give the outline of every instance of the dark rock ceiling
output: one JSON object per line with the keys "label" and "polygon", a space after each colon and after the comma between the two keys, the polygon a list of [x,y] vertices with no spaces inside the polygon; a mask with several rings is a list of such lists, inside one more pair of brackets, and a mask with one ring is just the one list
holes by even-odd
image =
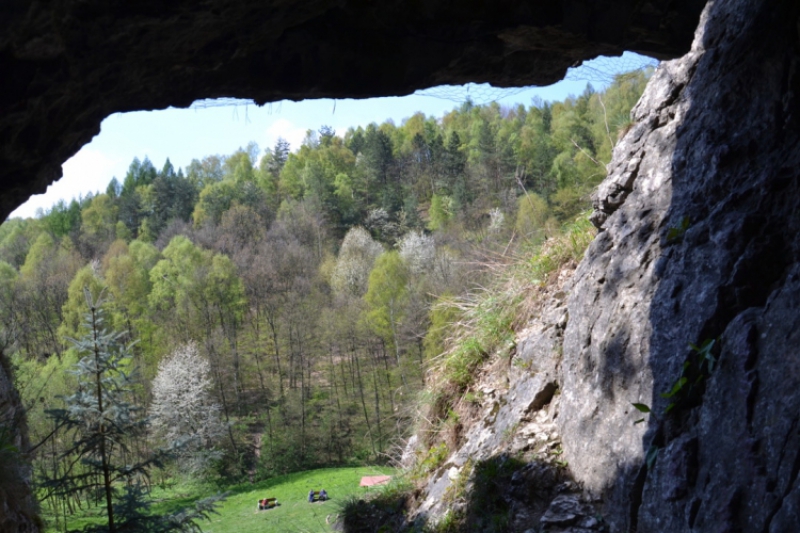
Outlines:
{"label": "dark rock ceiling", "polygon": [[626,0],[385,0],[180,0],[164,1],[80,0],[4,0],[0,12],[0,216],[8,213],[61,175],[60,165],[99,132],[100,122],[113,112],[188,106],[196,99],[222,97],[250,98],[261,104],[282,99],[400,95],[433,85],[488,81],[497,86],[545,85],[560,80],[569,66],[598,55],[617,55],[626,49],[665,59],[687,52],[704,0],[648,1]]}

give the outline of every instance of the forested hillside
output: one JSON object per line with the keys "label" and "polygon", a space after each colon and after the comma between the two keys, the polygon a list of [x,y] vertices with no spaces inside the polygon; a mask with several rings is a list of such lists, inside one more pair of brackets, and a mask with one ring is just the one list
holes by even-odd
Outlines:
{"label": "forested hillside", "polygon": [[[79,357],[70,339],[85,336],[86,289],[102,300],[109,327],[133,344],[126,368],[137,375],[132,401],[154,417],[148,432],[130,436],[121,456],[131,462],[164,442],[191,437],[195,444],[171,468],[234,479],[256,479],[317,466],[385,461],[414,426],[417,403],[426,383],[427,368],[446,348],[449,324],[460,317],[458,306],[447,303],[480,289],[493,275],[486,265],[520,253],[554,235],[588,207],[591,190],[606,176],[605,166],[618,135],[630,126],[629,112],[643,90],[648,72],[619,75],[604,93],[588,89],[578,97],[511,108],[465,104],[440,118],[416,114],[398,125],[388,122],[337,133],[323,126],[295,149],[282,141],[262,152],[254,143],[227,156],[209,155],[177,170],[167,160],[160,169],[147,159],[135,159],[122,180],[113,179],[104,193],[57,205],[36,219],[11,219],[0,227],[0,343],[13,362],[18,388],[26,405],[37,480],[53,479],[71,466],[69,434],[47,413],[78,387],[77,377],[69,372]],[[74,511],[95,497],[87,490],[59,500],[40,489],[43,505],[58,514]],[[189,413],[179,384],[186,373],[195,375],[190,392],[199,401],[195,424],[168,417],[171,412]]]}

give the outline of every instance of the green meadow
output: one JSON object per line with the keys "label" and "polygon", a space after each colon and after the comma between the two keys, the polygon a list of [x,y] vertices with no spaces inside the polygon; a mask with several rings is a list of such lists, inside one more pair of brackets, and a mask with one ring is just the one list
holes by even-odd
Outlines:
{"label": "green meadow", "polygon": [[[241,484],[221,489],[229,495],[217,508],[218,514],[212,515],[210,521],[200,523],[204,533],[317,533],[335,531],[331,528],[337,518],[340,507],[348,498],[365,495],[379,491],[381,487],[365,488],[358,486],[362,476],[392,475],[395,470],[385,467],[351,467],[347,468],[328,468],[290,474],[251,484]],[[221,491],[208,485],[194,483],[190,485],[183,484],[167,489],[154,488],[152,495],[155,502],[152,507],[154,514],[166,514],[191,505],[197,500]],[[95,508],[92,513],[70,521],[69,528],[76,529],[99,518],[100,508]],[[325,502],[307,503],[307,495],[310,490],[319,490],[324,488],[331,499]],[[260,498],[277,498],[278,506],[269,510],[257,511],[257,502]]]}

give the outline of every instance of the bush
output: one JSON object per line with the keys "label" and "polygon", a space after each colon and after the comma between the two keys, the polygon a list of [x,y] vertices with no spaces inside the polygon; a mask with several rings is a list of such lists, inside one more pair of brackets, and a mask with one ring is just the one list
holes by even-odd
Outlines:
{"label": "bush", "polygon": [[542,236],[549,214],[549,209],[545,200],[536,194],[526,194],[519,197],[517,201],[518,205],[515,227],[516,232],[522,237],[528,240],[537,240]]}

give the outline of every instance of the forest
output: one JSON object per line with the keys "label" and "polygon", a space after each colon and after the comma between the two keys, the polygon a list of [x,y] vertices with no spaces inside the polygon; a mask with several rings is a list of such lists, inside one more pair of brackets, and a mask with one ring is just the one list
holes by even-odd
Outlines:
{"label": "forest", "polygon": [[[121,352],[107,361],[112,375],[125,377],[124,403],[144,417],[137,429],[122,433],[113,452],[121,465],[147,463],[155,450],[172,449],[146,484],[196,475],[227,482],[252,481],[322,466],[388,463],[417,425],[419,404],[430,400],[426,387],[451,338],[450,325],[459,320],[459,302],[493,283],[492,263],[519,256],[555,236],[589,208],[591,192],[604,177],[615,141],[630,127],[630,114],[651,72],[637,71],[620,75],[601,93],[588,86],[582,94],[559,102],[534,101],[530,106],[475,105],[468,101],[439,118],[415,114],[398,125],[388,122],[337,132],[326,126],[309,132],[299,148],[282,140],[262,151],[254,142],[229,155],[206,155],[177,170],[168,160],[158,168],[147,157],[134,159],[123,179],[113,178],[105,192],[57,204],[33,219],[9,219],[0,228],[0,346],[9,359],[27,414],[36,489],[43,509],[53,521],[99,502],[96,487],[103,484],[75,447],[75,423],[64,422],[88,374],[78,365],[89,341],[101,329]],[[68,487],[53,482],[83,473],[82,482]],[[87,322],[87,312],[96,308],[97,316]]]}

